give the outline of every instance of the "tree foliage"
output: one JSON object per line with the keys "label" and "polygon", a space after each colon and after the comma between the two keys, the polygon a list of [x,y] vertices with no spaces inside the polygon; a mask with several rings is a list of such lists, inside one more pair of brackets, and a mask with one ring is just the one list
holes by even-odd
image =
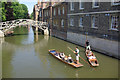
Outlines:
{"label": "tree foliage", "polygon": [[31,19],[33,19],[33,11],[30,16]]}
{"label": "tree foliage", "polygon": [[[2,10],[2,17],[1,18],[2,18],[2,21],[6,21],[10,19],[26,19],[29,18],[28,9],[27,6],[25,4],[20,4],[17,0],[15,0],[15,2],[7,2],[8,0],[6,0],[6,2],[1,2],[2,3],[2,7],[0,7],[0,10]],[[9,19],[7,19],[7,17],[10,14],[14,16],[9,16],[9,17],[13,17],[13,18],[9,18]],[[11,4],[9,7],[8,4]],[[10,12],[10,9],[12,12]],[[7,8],[6,8],[7,7]],[[12,10],[11,9],[12,9]],[[1,15],[1,14],[0,14]],[[7,16],[6,16],[7,15]]]}
{"label": "tree foliage", "polygon": [[5,6],[5,2],[0,2],[0,14],[1,18],[0,16],[0,21],[6,21],[6,13]]}

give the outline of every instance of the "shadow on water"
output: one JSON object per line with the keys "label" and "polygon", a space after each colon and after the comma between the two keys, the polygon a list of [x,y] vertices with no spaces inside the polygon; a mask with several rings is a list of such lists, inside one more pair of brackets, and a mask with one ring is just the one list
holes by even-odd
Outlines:
{"label": "shadow on water", "polygon": [[27,33],[25,34],[14,34],[11,36],[17,36],[28,35]]}

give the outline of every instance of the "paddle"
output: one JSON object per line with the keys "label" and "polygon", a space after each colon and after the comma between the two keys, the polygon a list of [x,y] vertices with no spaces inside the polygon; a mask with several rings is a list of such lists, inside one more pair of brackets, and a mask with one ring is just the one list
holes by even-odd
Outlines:
{"label": "paddle", "polygon": [[[97,70],[85,60],[80,56],[79,57],[89,65],[94,69]],[[70,49],[74,54],[74,50],[72,50],[69,46],[68,49]]]}

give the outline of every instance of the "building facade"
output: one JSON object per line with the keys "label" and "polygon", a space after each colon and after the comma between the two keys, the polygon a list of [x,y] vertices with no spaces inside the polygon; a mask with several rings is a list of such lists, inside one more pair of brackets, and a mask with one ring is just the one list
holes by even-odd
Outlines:
{"label": "building facade", "polygon": [[[113,56],[119,58],[118,52],[120,52],[117,50],[120,50],[118,46],[119,40],[119,32],[120,28],[119,24],[120,20],[120,3],[116,2],[96,2],[96,0],[93,0],[93,2],[50,2],[44,3],[44,9],[42,6],[39,12],[39,20],[41,21],[48,22],[50,29],[51,35],[77,44],[83,46],[85,46],[85,41],[87,40],[89,41],[92,48],[94,50],[98,51],[107,55]],[[41,5],[43,5],[42,3]]]}
{"label": "building facade", "polygon": [[119,40],[118,42],[119,30],[119,23],[120,17],[119,12],[120,14],[119,8],[120,10],[119,5],[120,5],[119,3],[109,2],[96,2],[92,1],[94,2],[69,2],[68,5],[68,25],[67,36],[67,40],[78,44],[84,46],[86,40],[89,40],[91,47],[92,45],[92,49],[93,49],[106,54],[112,56],[119,58],[118,57],[118,46]]}
{"label": "building facade", "polygon": [[53,21],[52,22],[53,26],[52,24],[53,28],[52,27],[53,31],[52,29],[53,33],[52,35],[63,39],[67,39],[67,23],[68,25],[67,20],[67,9],[68,7],[66,2],[60,2],[55,4],[51,7],[53,7],[52,12],[52,17],[53,15],[52,19]]}
{"label": "building facade", "polygon": [[34,5],[33,12],[34,20],[37,21],[39,20],[39,13],[40,9],[42,6],[40,1],[38,0],[38,3]]}

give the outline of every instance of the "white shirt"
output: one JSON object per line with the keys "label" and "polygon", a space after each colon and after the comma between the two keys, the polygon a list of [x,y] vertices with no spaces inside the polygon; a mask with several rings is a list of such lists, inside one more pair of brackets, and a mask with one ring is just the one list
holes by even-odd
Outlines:
{"label": "white shirt", "polygon": [[76,49],[76,53],[79,53],[79,49]]}
{"label": "white shirt", "polygon": [[86,48],[87,50],[89,47],[89,51],[91,49],[89,44]]}
{"label": "white shirt", "polygon": [[92,55],[92,51],[91,50],[88,54],[88,55]]}
{"label": "white shirt", "polygon": [[68,57],[68,59],[72,59],[72,57]]}
{"label": "white shirt", "polygon": [[92,56],[90,56],[89,59],[96,59],[96,57]]}
{"label": "white shirt", "polygon": [[64,53],[62,56],[61,54],[61,57],[65,57]]}

